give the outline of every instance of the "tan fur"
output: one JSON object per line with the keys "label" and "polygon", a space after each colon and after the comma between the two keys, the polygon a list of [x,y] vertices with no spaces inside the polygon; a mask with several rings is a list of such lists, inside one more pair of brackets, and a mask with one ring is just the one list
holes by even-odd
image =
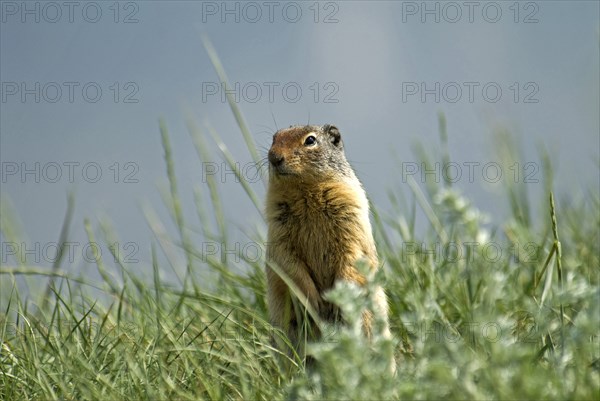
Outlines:
{"label": "tan fur", "polygon": [[[334,322],[340,319],[339,313],[333,305],[323,299],[323,295],[332,288],[337,280],[345,280],[362,285],[366,278],[354,268],[359,259],[364,259],[373,271],[379,267],[378,259],[369,219],[369,207],[364,189],[345,158],[338,128],[327,126],[302,126],[281,130],[276,133],[269,154],[270,165],[269,184],[266,202],[266,218],[268,223],[267,270],[268,303],[272,325],[284,330],[295,345],[301,351],[300,325],[305,324],[294,309],[293,296],[285,282],[269,265],[276,265],[295,285],[322,319],[329,322]],[[387,299],[381,287],[377,294],[379,310],[387,319]],[[364,331],[370,336],[372,316],[365,314],[363,321]],[[314,135],[319,143],[313,146],[304,145],[309,135]],[[318,334],[318,329],[313,325],[312,330]]]}

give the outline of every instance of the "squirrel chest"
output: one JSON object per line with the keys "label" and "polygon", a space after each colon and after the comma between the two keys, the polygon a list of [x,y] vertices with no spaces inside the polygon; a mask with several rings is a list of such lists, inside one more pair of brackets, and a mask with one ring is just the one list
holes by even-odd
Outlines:
{"label": "squirrel chest", "polygon": [[[333,183],[322,183],[316,186],[305,187],[301,184],[283,191],[271,191],[267,198],[267,218],[269,222],[269,238],[278,238],[278,247],[283,247],[286,253],[291,252],[305,263],[314,282],[319,290],[331,289],[340,270],[359,258],[370,254],[370,244],[367,239],[370,234],[365,232],[365,221],[368,222],[366,198],[359,183],[335,182]],[[278,261],[275,253],[275,262],[282,263],[285,261]]]}

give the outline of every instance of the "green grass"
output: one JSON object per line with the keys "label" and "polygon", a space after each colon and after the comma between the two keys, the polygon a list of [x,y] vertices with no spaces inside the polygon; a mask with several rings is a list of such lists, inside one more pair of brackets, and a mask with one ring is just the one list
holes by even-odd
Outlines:
{"label": "green grass", "polygon": [[[511,184],[504,188],[505,198],[497,201],[508,203],[513,217],[489,227],[476,207],[449,182],[421,184],[412,181],[389,192],[395,210],[386,213],[374,206],[372,219],[383,268],[364,290],[341,284],[330,297],[341,305],[350,324],[329,334],[324,342],[308,345],[318,363],[307,372],[300,359],[271,348],[271,336],[283,336],[269,325],[265,299],[264,257],[256,260],[241,252],[242,268],[230,258],[205,255],[191,233],[200,221],[201,237],[227,245],[235,228],[228,226],[219,193],[219,183],[209,176],[206,185],[195,190],[197,216],[184,215],[166,123],[160,123],[169,188],[162,196],[173,221],[161,222],[151,207],[144,206],[150,231],[155,235],[148,275],[134,274],[125,260],[97,256],[96,267],[103,282],[92,283],[82,274],[69,273],[59,260],[51,271],[18,262],[0,267],[0,300],[5,307],[0,313],[0,400],[81,399],[165,399],[598,399],[600,390],[600,258],[600,197],[592,192],[580,200],[570,198],[550,199],[552,172],[548,157],[543,155],[546,193],[543,199],[529,200],[526,184]],[[382,281],[390,298],[393,342],[376,334],[372,343],[367,345],[358,323],[361,310],[370,307],[370,287]],[[7,241],[21,242],[17,218],[3,198],[2,233]],[[440,115],[441,151],[437,154],[417,148],[416,153],[425,163],[448,162],[446,122]],[[90,241],[113,243],[117,235],[104,220],[97,228],[87,221],[83,222]],[[212,162],[204,132],[190,122],[188,127],[201,162]],[[252,158],[261,161],[238,108],[231,103]],[[20,295],[20,284],[49,282],[47,293]],[[518,151],[505,134],[499,135],[501,156],[512,158]],[[240,172],[248,203],[262,210],[260,198]],[[503,251],[498,259],[467,243],[493,244]],[[235,160],[211,127],[208,131],[233,169]],[[393,352],[399,363],[395,378],[387,374],[386,359]],[[183,271],[175,284],[162,280],[162,276]],[[169,223],[176,228],[175,238],[164,234]],[[462,249],[462,259],[442,251]],[[251,240],[264,245],[261,229]],[[70,226],[72,201],[63,226]],[[60,241],[68,241],[68,232],[63,228]],[[437,244],[442,252],[427,253]],[[426,230],[415,229],[422,222]]]}

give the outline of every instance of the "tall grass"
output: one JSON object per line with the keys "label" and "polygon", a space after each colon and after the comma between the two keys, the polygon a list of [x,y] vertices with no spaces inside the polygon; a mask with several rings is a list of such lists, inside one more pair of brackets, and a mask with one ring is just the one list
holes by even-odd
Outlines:
{"label": "tall grass", "polygon": [[[284,336],[268,324],[265,300],[264,255],[257,261],[242,252],[238,255],[245,268],[239,272],[228,257],[208,255],[190,238],[190,221],[200,221],[203,238],[227,245],[231,234],[219,194],[219,183],[211,178],[193,193],[198,216],[184,216],[166,122],[160,122],[169,190],[163,197],[178,234],[171,238],[151,206],[144,207],[149,227],[156,239],[150,252],[152,277],[136,276],[117,252],[113,263],[96,253],[96,267],[102,280],[99,284],[57,266],[48,271],[17,260],[0,268],[1,301],[7,307],[0,312],[0,400],[75,399],[402,399],[598,399],[600,388],[600,279],[600,197],[593,193],[580,200],[550,198],[551,172],[549,161],[545,165],[548,192],[543,199],[529,200],[525,185],[510,183],[503,191],[513,216],[490,227],[483,214],[449,182],[420,184],[412,180],[405,189],[395,188],[389,194],[395,209],[385,212],[374,206],[372,220],[384,269],[362,289],[341,283],[329,296],[341,306],[350,324],[333,331],[322,342],[307,345],[317,363],[307,371],[301,359],[272,347],[272,336]],[[370,308],[370,288],[381,281],[390,297],[393,342],[376,333],[372,343],[366,343],[357,324],[363,308]],[[226,162],[235,170],[235,161],[212,128],[200,129],[191,120],[187,126],[201,162],[213,162],[204,132],[210,133]],[[440,115],[441,148],[436,157],[432,150],[416,149],[423,163],[449,162],[446,120]],[[20,242],[20,232],[7,198],[2,200],[2,234],[7,241]],[[90,241],[112,243],[116,235],[107,222],[95,227],[88,220],[84,223]],[[23,293],[18,284],[23,276],[48,281],[48,293]],[[231,103],[253,161],[261,161],[237,106]],[[242,173],[236,170],[249,202],[262,211],[260,199]],[[519,149],[501,134],[501,155],[514,158]],[[177,262],[186,264],[175,285],[161,279],[168,270],[179,271]],[[393,353],[399,362],[395,377],[388,374],[386,360]],[[211,46],[207,47],[221,77],[225,75]],[[200,281],[201,272],[212,271],[213,282]],[[257,232],[252,239],[261,247],[265,239]],[[535,220],[532,205],[546,217]],[[72,202],[64,226],[70,226]],[[66,241],[69,233],[62,229],[61,242]],[[417,221],[420,209],[427,221]],[[415,226],[425,224],[424,235]],[[502,255],[490,256],[498,248]],[[97,292],[105,295],[99,302]]]}

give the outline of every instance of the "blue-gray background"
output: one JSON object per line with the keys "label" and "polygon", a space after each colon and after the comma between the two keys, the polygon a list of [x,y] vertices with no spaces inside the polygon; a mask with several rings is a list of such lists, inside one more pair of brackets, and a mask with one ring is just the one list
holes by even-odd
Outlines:
{"label": "blue-gray background", "polygon": [[[218,93],[206,92],[220,83],[201,41],[205,33],[218,53],[231,82],[240,84],[238,104],[263,155],[276,128],[309,122],[314,124],[335,123],[344,135],[348,155],[376,206],[389,211],[387,190],[404,186],[400,163],[418,162],[410,147],[417,140],[430,147],[439,146],[437,113],[446,113],[451,157],[464,168],[457,186],[499,225],[507,213],[502,182],[494,184],[483,179],[481,165],[500,161],[494,154],[493,132],[504,126],[522,143],[523,161],[540,166],[538,148],[542,143],[550,153],[556,169],[555,188],[564,203],[599,191],[599,3],[595,1],[479,2],[472,3],[368,1],[272,3],[167,1],[46,3],[3,1],[0,45],[2,93],[1,120],[2,202],[10,200],[25,232],[25,247],[33,248],[57,241],[65,211],[67,191],[75,190],[76,208],[69,239],[86,242],[83,219],[88,217],[95,229],[102,215],[111,218],[122,243],[136,242],[139,272],[148,271],[149,250],[153,237],[139,205],[146,202],[157,212],[169,232],[175,232],[157,189],[167,183],[158,125],[159,116],[164,118],[170,130],[180,193],[190,228],[200,227],[194,211],[193,188],[202,186],[202,167],[186,128],[185,119],[191,115],[200,127],[213,126],[242,166],[251,161],[229,107]],[[263,228],[260,217],[230,174],[220,186],[228,222],[244,229]],[[423,84],[430,90],[440,83],[439,102],[435,93],[410,95],[405,91]],[[98,182],[91,182],[97,172],[92,168],[82,175],[85,163],[97,163],[103,173]],[[527,184],[532,194],[539,194],[542,184],[541,169],[532,176],[541,182]],[[533,208],[539,216],[547,209],[540,196],[534,196]],[[465,162],[479,163],[471,184]],[[34,173],[21,176],[21,168],[35,169],[39,162],[39,183]],[[515,178],[509,165],[502,165],[504,180]],[[15,265],[15,259],[4,251],[2,264]],[[38,263],[30,255],[28,264],[49,266],[43,255]],[[56,171],[54,162],[62,167],[62,177],[53,183]],[[502,89],[502,97],[492,103],[496,86]],[[70,182],[68,163],[73,161],[74,182]],[[97,86],[103,91],[98,101],[92,102]],[[262,197],[265,190],[259,182],[253,186]],[[77,265],[65,268],[81,268],[87,264],[79,258]],[[466,85],[474,85],[472,102]],[[138,183],[125,182],[128,172]],[[463,90],[460,97],[454,92],[457,85]],[[75,87],[72,100],[67,85]],[[271,99],[268,84],[275,88]]]}

